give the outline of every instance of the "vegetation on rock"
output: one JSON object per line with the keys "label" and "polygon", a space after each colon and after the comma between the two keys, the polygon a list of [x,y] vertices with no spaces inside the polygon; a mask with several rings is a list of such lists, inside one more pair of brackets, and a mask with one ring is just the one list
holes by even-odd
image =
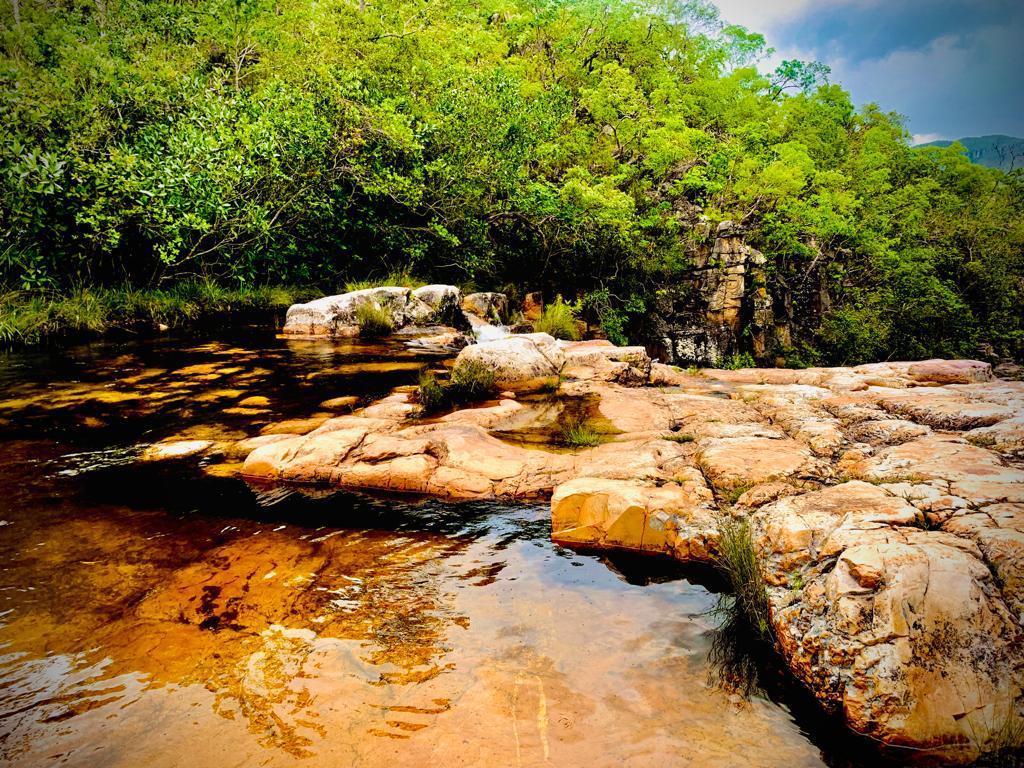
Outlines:
{"label": "vegetation on rock", "polygon": [[546,333],[558,339],[571,340],[579,340],[580,334],[576,322],[575,312],[559,296],[554,303],[544,307],[540,317],[533,324],[533,332]]}
{"label": "vegetation on rock", "polygon": [[367,338],[377,338],[389,335],[395,329],[390,313],[374,302],[365,301],[356,308],[355,314],[360,336]]}

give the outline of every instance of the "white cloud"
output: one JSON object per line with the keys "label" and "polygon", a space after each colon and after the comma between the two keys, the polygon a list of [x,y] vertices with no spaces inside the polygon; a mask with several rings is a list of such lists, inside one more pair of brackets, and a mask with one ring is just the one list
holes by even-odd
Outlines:
{"label": "white cloud", "polygon": [[924,133],[922,134],[913,134],[912,139],[912,144],[917,145],[929,143],[934,141],[943,140],[947,137],[937,133]]}

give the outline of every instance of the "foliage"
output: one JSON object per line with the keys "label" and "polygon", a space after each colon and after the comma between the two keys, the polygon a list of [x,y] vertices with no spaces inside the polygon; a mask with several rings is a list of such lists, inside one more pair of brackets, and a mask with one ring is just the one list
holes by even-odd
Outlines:
{"label": "foliage", "polygon": [[447,388],[439,381],[434,373],[430,371],[426,371],[419,376],[417,391],[417,399],[424,413],[433,413],[444,409],[448,405],[449,399]]}
{"label": "foliage", "polygon": [[[64,322],[41,308],[84,287],[170,292],[177,283],[200,281],[232,291],[266,285],[304,284],[335,294],[339,285],[415,284],[409,277],[489,288],[511,284],[563,296],[617,344],[638,339],[659,289],[681,283],[719,220],[736,220],[767,259],[767,289],[793,313],[793,344],[802,363],[969,354],[984,342],[1003,355],[1024,355],[1024,175],[971,165],[960,146],[912,148],[900,118],[870,105],[858,109],[819,63],[786,60],[771,74],[756,70],[769,52],[761,35],[724,23],[705,0],[539,2],[534,0],[385,1],[355,6],[348,0],[194,0],[124,0],[118,3],[21,2],[18,24],[8,3],[0,11],[0,290],[30,294],[19,306],[17,329]],[[67,310],[67,323],[95,324],[97,309],[86,304]]]}
{"label": "foliage", "polygon": [[563,445],[575,448],[596,446],[604,441],[602,435],[591,421],[582,415],[572,414],[561,417],[557,423],[557,430],[559,442]]}
{"label": "foliage", "polygon": [[356,322],[359,329],[359,335],[365,338],[377,338],[389,335],[393,332],[394,326],[391,315],[387,309],[372,301],[364,301],[357,306],[355,312]]}
{"label": "foliage", "polygon": [[759,569],[758,560],[752,541],[749,521],[730,519],[721,521],[720,552],[715,565],[727,579],[733,590],[735,606],[761,638],[767,639],[772,636],[766,587]]}
{"label": "foliage", "polygon": [[545,306],[539,318],[533,324],[533,332],[546,333],[558,339],[577,340],[580,336],[576,321],[575,313],[572,307],[565,303],[559,295],[554,303]]}
{"label": "foliage", "polygon": [[232,321],[268,320],[268,312],[282,312],[293,303],[313,298],[309,289],[284,286],[257,286],[239,289],[226,289],[216,284],[199,281],[186,281],[167,289],[140,290],[125,286],[106,288],[80,286],[63,293],[11,291],[0,294],[0,346],[30,345],[65,337],[89,337],[112,330],[154,330],[162,324],[172,329],[215,323],[219,326]]}
{"label": "foliage", "polygon": [[474,359],[465,359],[457,362],[453,369],[449,386],[449,394],[452,399],[458,402],[474,401],[488,398],[496,392],[496,380],[494,371],[484,363]]}
{"label": "foliage", "polygon": [[736,370],[756,367],[756,362],[751,354],[747,352],[734,354],[725,359],[722,363],[722,367],[727,370]]}
{"label": "foliage", "polygon": [[679,444],[687,444],[695,441],[695,436],[691,434],[678,432],[670,432],[662,436],[662,439]]}

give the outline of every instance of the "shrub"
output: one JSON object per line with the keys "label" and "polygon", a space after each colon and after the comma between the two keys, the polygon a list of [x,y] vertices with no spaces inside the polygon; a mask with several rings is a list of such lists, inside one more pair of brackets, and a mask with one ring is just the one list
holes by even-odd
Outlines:
{"label": "shrub", "polygon": [[587,418],[577,415],[565,416],[559,421],[558,426],[559,442],[563,445],[575,448],[596,446],[602,442],[602,436]]}
{"label": "shrub", "polygon": [[461,401],[471,401],[485,399],[493,395],[496,390],[495,372],[479,360],[465,359],[458,363],[453,370],[449,387],[452,398]]}
{"label": "shrub", "polygon": [[395,287],[418,288],[428,284],[423,280],[414,276],[406,269],[393,271],[380,278],[373,277],[347,281],[344,285],[344,293],[371,288],[384,287]]}
{"label": "shrub", "polygon": [[533,331],[543,333],[547,333],[556,338],[568,340],[578,340],[579,336],[574,310],[559,297],[554,303],[545,306],[540,317],[533,325]]}
{"label": "shrub", "polygon": [[725,359],[722,364],[723,368],[729,370],[737,370],[747,368],[752,368],[756,367],[756,362],[750,353],[745,352],[737,354],[734,354]]}
{"label": "shrub", "polygon": [[695,438],[692,434],[681,433],[675,432],[677,433],[669,433],[662,436],[664,440],[682,444],[690,443],[694,442]]}
{"label": "shrub", "polygon": [[420,375],[418,383],[417,398],[424,412],[430,413],[442,410],[449,403],[449,396],[446,388],[431,371],[426,371]]}
{"label": "shrub", "polygon": [[359,305],[356,310],[356,319],[360,336],[367,338],[376,338],[388,335],[393,331],[392,319],[388,311],[373,302],[366,302]]}
{"label": "shrub", "polygon": [[726,578],[733,589],[736,608],[744,615],[761,639],[769,640],[773,635],[769,620],[768,598],[766,588],[759,569],[758,558],[753,546],[749,523],[745,520],[726,519],[721,525],[720,552],[715,565]]}

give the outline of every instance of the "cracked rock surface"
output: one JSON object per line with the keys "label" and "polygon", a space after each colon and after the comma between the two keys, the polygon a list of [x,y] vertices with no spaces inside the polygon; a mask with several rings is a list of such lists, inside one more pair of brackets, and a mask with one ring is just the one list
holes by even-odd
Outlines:
{"label": "cracked rock surface", "polygon": [[[967,762],[995,744],[994,734],[1021,717],[1024,603],[1024,382],[996,380],[987,364],[969,361],[875,364],[853,368],[684,372],[646,360],[641,350],[599,344],[565,345],[530,336],[512,337],[504,347],[469,346],[461,354],[493,365],[507,388],[527,394],[560,382],[557,393],[496,400],[436,418],[419,418],[411,395],[401,391],[350,415],[329,419],[312,431],[255,445],[242,469],[248,478],[430,494],[450,498],[551,498],[553,539],[571,544],[662,552],[687,561],[714,562],[722,519],[748,518],[779,650],[794,675],[828,708],[842,713],[851,728],[885,743],[934,751],[945,762]],[[599,425],[603,443],[573,451],[525,435],[554,434],[560,415],[574,409]]]}

